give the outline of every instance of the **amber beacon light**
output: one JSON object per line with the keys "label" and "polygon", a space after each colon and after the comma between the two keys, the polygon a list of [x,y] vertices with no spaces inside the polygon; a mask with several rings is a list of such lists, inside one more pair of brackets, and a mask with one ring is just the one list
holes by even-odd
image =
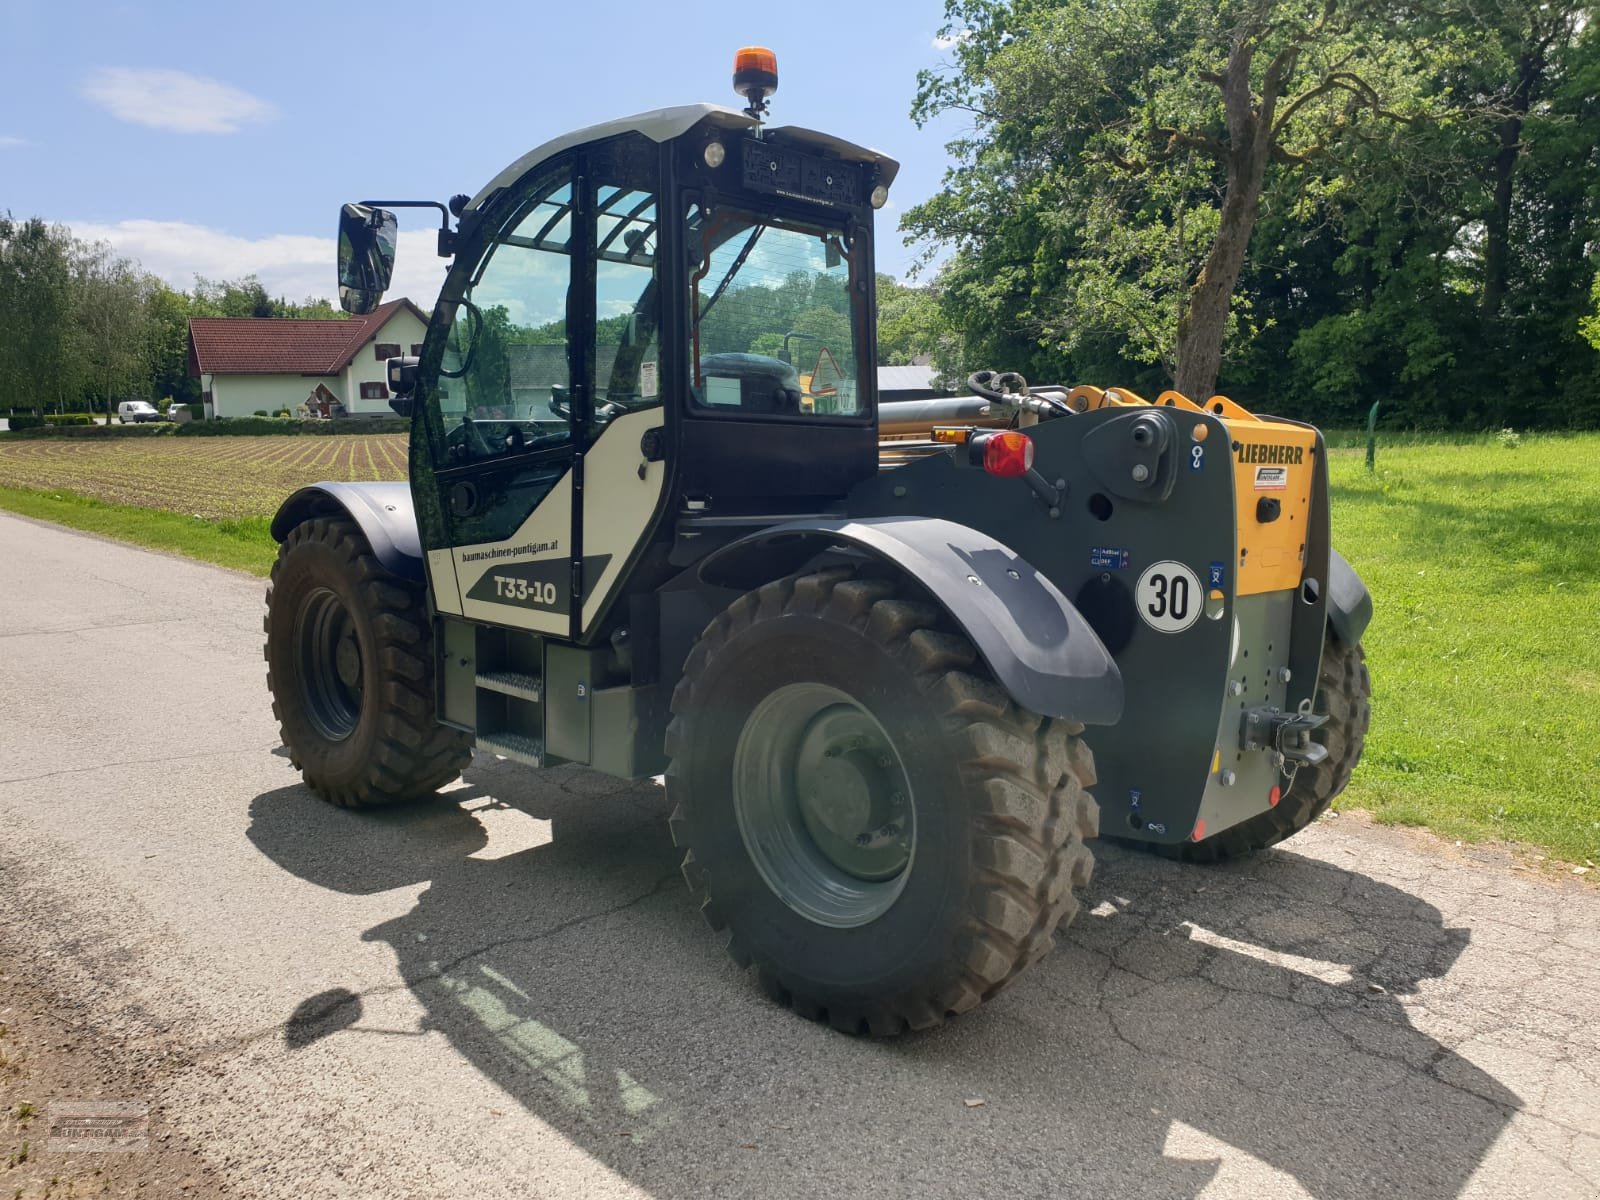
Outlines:
{"label": "amber beacon light", "polygon": [[744,47],[737,51],[734,61],[733,84],[735,91],[749,101],[748,114],[757,117],[767,111],[766,98],[777,91],[778,81],[776,57],[773,51],[764,47]]}

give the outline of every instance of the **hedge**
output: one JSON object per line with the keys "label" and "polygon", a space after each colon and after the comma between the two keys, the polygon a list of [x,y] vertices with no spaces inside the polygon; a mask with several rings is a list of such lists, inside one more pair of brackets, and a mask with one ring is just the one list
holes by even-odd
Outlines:
{"label": "hedge", "polygon": [[184,423],[148,423],[106,426],[51,423],[41,428],[48,419],[32,418],[33,423],[21,428],[12,426],[19,436],[34,438],[69,437],[107,438],[130,437],[187,437],[297,435],[326,436],[407,433],[411,427],[409,421],[399,417],[344,420],[305,421],[249,417]]}
{"label": "hedge", "polygon": [[65,413],[61,414],[46,414],[42,419],[47,425],[60,427],[65,426],[93,426],[95,422],[95,417],[88,413]]}
{"label": "hedge", "polygon": [[16,431],[38,429],[45,428],[45,422],[43,417],[30,414],[19,414],[13,413],[8,419],[9,430]]}

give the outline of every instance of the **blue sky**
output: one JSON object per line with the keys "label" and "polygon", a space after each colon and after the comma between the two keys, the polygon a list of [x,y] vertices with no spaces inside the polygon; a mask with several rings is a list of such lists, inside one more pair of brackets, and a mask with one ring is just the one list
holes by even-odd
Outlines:
{"label": "blue sky", "polygon": [[[947,60],[934,37],[943,17],[940,0],[813,2],[792,5],[597,3],[237,3],[85,4],[64,0],[0,0],[0,209],[67,222],[81,235],[103,238],[180,287],[196,273],[222,278],[257,272],[276,295],[332,294],[332,228],[340,201],[375,196],[439,199],[476,189],[526,149],[567,130],[650,108],[701,101],[737,105],[730,85],[731,55],[742,44],[768,45],[778,54],[781,81],[771,120],[824,130],[884,150],[904,164],[879,227],[879,268],[903,277],[915,256],[895,228],[901,211],[938,190],[947,159],[943,144],[965,131],[954,118],[919,132],[908,117],[918,70]],[[429,302],[438,267],[427,248],[426,218],[405,213],[397,288]]]}

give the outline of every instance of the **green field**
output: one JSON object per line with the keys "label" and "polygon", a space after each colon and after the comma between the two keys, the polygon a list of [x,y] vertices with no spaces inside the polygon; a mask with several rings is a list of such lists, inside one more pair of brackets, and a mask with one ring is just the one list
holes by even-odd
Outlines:
{"label": "green field", "polygon": [[1340,806],[1370,808],[1381,820],[1428,825],[1448,837],[1515,839],[1577,864],[1600,861],[1600,436],[1526,436],[1379,449],[1377,472],[1367,474],[1360,450],[1336,450],[1332,455],[1334,541],[1368,583],[1375,600],[1374,622],[1365,639],[1374,688],[1372,730],[1363,762]]}
{"label": "green field", "polygon": [[[1375,596],[1375,619],[1365,641],[1374,687],[1373,725],[1363,764],[1339,806],[1370,809],[1379,820],[1427,825],[1449,838],[1514,840],[1574,864],[1600,862],[1600,436],[1490,436],[1380,445],[1377,472],[1368,474],[1358,449],[1335,449],[1331,455],[1335,543],[1364,577]],[[286,445],[295,439],[218,439],[154,448],[135,441],[104,445],[58,444],[47,453],[0,439],[0,507],[263,575],[275,552],[265,523],[277,499],[298,484],[324,478],[402,478],[403,439],[352,438],[338,451]]]}

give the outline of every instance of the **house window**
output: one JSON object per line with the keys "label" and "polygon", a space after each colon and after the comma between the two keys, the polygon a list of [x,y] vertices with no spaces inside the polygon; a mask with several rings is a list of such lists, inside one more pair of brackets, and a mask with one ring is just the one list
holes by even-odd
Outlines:
{"label": "house window", "polygon": [[402,354],[400,344],[394,343],[376,343],[375,348],[375,358],[380,362],[392,357],[398,357]]}
{"label": "house window", "polygon": [[423,350],[423,343],[412,343],[410,346],[410,355],[414,357],[421,357]]}
{"label": "house window", "polygon": [[360,386],[360,398],[364,400],[379,400],[388,398],[388,391],[384,383],[378,382],[362,382]]}

